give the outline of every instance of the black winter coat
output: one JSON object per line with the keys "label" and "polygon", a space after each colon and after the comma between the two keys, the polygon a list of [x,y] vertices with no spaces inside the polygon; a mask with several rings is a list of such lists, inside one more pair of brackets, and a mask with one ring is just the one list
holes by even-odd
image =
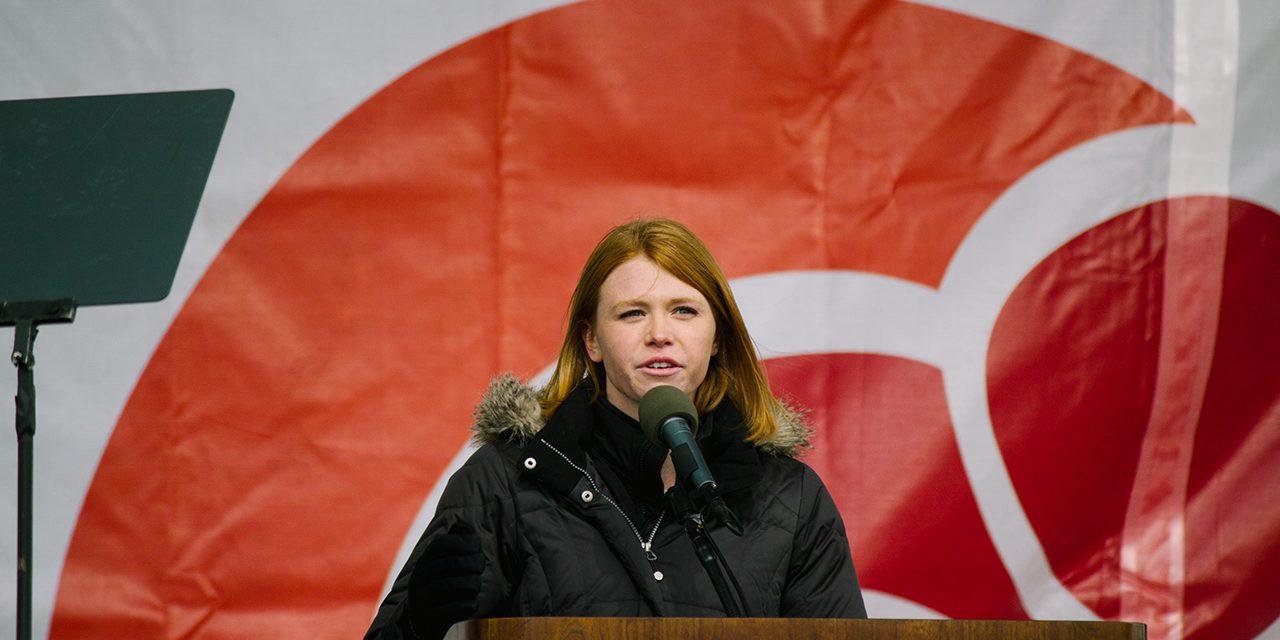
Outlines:
{"label": "black winter coat", "polygon": [[[496,379],[477,411],[476,437],[484,445],[450,478],[435,515],[379,609],[365,639],[411,638],[407,625],[408,588],[414,568],[432,539],[463,521],[480,534],[484,566],[475,618],[519,616],[655,616],[720,617],[726,614],[678,519],[668,511],[653,534],[630,520],[607,494],[608,490],[583,448],[594,424],[589,385],[580,385],[545,425],[540,421],[536,392],[508,375]],[[710,532],[743,588],[750,617],[866,617],[842,520],[823,483],[808,466],[790,457],[807,444],[808,430],[795,414],[780,415],[778,436],[759,447],[746,442],[742,415],[727,401],[704,420],[698,438],[712,472],[745,531],[739,538],[713,520]],[[650,553],[642,545],[652,535]]]}

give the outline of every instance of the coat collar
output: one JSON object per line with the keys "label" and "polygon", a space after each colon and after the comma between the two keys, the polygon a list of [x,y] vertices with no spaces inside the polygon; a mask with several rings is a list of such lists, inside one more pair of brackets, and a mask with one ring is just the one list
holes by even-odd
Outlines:
{"label": "coat collar", "polygon": [[[585,450],[595,423],[591,386],[585,382],[578,385],[546,423],[542,422],[537,389],[519,382],[513,375],[505,374],[494,379],[484,399],[475,410],[474,438],[480,444],[495,444],[513,463],[523,466],[526,472],[562,495],[573,496],[584,473],[595,476]],[[724,402],[706,418],[698,436],[703,453],[720,487],[726,494],[754,486],[762,474],[761,455],[783,455],[795,457],[808,446],[809,429],[796,411],[785,408],[776,416],[779,428],[774,438],[754,445],[746,440],[747,432],[743,416],[731,402]]]}
{"label": "coat collar", "polygon": [[[559,428],[543,434],[544,429],[563,422],[581,425],[590,425],[593,419],[590,406],[592,391],[589,385],[580,383],[546,424],[542,419],[539,399],[540,390],[522,383],[512,374],[502,374],[492,380],[484,397],[475,410],[474,417],[473,437],[480,444],[514,441],[520,445],[541,433],[544,439],[554,434]],[[799,412],[783,405],[775,415],[778,429],[772,438],[754,445],[761,452],[797,458],[809,448],[810,429]],[[746,432],[741,413],[730,403],[724,403],[714,411],[716,429],[700,431],[700,440],[722,430],[738,431],[739,438],[745,438]],[[565,444],[574,448],[580,458],[582,443]]]}

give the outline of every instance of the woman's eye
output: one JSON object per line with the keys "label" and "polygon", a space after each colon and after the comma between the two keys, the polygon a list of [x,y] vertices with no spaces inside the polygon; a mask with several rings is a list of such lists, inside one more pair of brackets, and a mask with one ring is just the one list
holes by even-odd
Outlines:
{"label": "woman's eye", "polygon": [[680,315],[695,316],[699,313],[697,310],[691,307],[685,306],[680,306],[675,309],[675,312]]}
{"label": "woman's eye", "polygon": [[619,316],[619,318],[623,319],[635,317],[640,317],[643,313],[637,309],[633,309],[622,312]]}

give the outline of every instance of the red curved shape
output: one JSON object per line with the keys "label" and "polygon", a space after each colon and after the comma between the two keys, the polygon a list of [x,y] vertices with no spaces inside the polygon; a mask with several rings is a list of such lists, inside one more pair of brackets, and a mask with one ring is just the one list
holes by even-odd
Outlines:
{"label": "red curved shape", "polygon": [[245,220],[193,292],[142,374],[105,451],[68,548],[51,627],[52,638],[188,637],[352,637],[366,625],[405,528],[465,435],[470,409],[490,375],[505,369],[529,376],[551,360],[578,265],[604,229],[643,210],[680,215],[713,247],[730,276],[804,268],[862,269],[935,284],[965,232],[994,197],[1030,168],[1072,145],[1125,127],[1181,120],[1168,98],[1117,69],[1057,43],[964,16],[898,2],[768,3],[609,0],[571,5],[521,20],[431,58],[368,99],[306,152]]}
{"label": "red curved shape", "polygon": [[1164,237],[1165,218],[1149,207],[1115,218],[1081,235],[1040,263],[1010,296],[995,328],[988,357],[988,389],[990,413],[1009,473],[1025,510],[1060,579],[1103,619],[1116,619],[1119,613],[1119,545],[1144,428],[1151,410],[1160,326],[1163,278],[1160,246],[1148,240]]}
{"label": "red curved shape", "polygon": [[[987,366],[991,416],[1009,472],[1028,516],[1058,578],[1101,617],[1143,620],[1162,636],[1231,640],[1252,638],[1280,616],[1280,536],[1280,384],[1280,296],[1280,215],[1250,203],[1206,196],[1155,203],[1127,212],[1080,235],[1040,263],[1010,296],[993,333]],[[1131,560],[1121,557],[1130,545]]]}

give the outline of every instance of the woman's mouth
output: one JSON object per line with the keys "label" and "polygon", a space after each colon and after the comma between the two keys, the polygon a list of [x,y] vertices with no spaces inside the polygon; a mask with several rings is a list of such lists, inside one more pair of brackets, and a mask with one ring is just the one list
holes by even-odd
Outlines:
{"label": "woman's mouth", "polygon": [[646,361],[638,368],[646,374],[661,377],[673,375],[684,369],[677,361],[669,358],[654,358]]}

